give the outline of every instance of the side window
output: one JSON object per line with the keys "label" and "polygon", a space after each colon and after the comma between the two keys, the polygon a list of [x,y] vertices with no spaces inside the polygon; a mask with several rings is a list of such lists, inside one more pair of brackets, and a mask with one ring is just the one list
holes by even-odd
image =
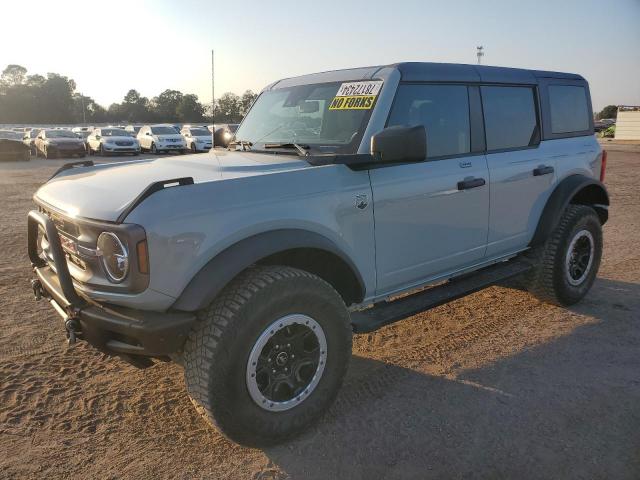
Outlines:
{"label": "side window", "polygon": [[399,86],[388,123],[389,126],[400,125],[410,126],[425,125],[427,136],[427,154],[428,158],[470,153],[470,128],[468,90],[466,86],[456,85],[427,85],[405,84]]}
{"label": "side window", "polygon": [[482,86],[481,91],[485,124],[487,147],[488,151],[527,147],[539,143],[540,131],[538,126],[533,88],[525,87]]}
{"label": "side window", "polygon": [[590,127],[589,116],[589,112],[586,92],[584,87],[576,86],[550,85],[548,88],[550,105],[551,127],[552,133],[557,134],[587,131]]}

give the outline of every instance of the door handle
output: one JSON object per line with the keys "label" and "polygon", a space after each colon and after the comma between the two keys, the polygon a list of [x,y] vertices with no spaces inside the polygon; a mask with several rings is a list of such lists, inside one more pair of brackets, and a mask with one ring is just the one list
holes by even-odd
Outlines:
{"label": "door handle", "polygon": [[475,188],[486,185],[485,179],[481,178],[472,178],[474,179],[465,180],[458,182],[457,186],[458,190],[463,190]]}
{"label": "door handle", "polygon": [[553,166],[541,166],[536,168],[533,171],[533,175],[536,176],[540,176],[544,175],[551,174],[555,171]]}

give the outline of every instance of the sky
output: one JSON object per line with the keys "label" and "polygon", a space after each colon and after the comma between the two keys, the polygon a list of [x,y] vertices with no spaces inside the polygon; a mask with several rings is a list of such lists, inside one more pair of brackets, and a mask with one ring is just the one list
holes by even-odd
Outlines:
{"label": "sky", "polygon": [[325,70],[409,61],[476,63],[476,45],[485,46],[483,64],[581,73],[589,82],[595,111],[609,104],[640,105],[640,0],[483,0],[393,0],[314,0],[280,1],[110,0],[105,2],[30,0],[27,5],[21,2],[3,2],[0,35],[0,69],[15,62],[27,68],[29,74],[55,72],[75,79],[79,91],[105,106],[121,100],[132,87],[150,98],[169,88],[197,94],[203,103],[211,100],[211,50],[215,49],[215,95],[230,91],[240,94],[247,89],[258,91],[276,79]]}

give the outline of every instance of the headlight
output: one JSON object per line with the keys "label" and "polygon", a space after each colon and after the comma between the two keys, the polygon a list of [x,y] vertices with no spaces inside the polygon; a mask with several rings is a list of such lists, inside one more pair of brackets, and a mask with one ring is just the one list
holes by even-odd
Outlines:
{"label": "headlight", "polygon": [[100,256],[109,280],[113,283],[120,283],[126,278],[129,267],[129,260],[128,253],[126,248],[117,235],[111,232],[103,232],[98,236],[97,247],[98,255]]}

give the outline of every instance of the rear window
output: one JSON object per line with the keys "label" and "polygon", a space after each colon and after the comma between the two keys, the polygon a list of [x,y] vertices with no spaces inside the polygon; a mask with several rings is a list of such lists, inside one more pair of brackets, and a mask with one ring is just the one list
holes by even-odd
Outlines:
{"label": "rear window", "polygon": [[400,125],[409,126],[424,125],[427,133],[427,157],[437,157],[464,154],[470,152],[470,129],[468,91],[466,86],[452,85],[400,85],[398,89],[388,124],[390,126]]}
{"label": "rear window", "polygon": [[481,87],[486,134],[487,150],[498,150],[524,148],[538,143],[539,135],[533,88],[527,87],[511,87],[491,86],[489,87]]}
{"label": "rear window", "polygon": [[589,119],[589,112],[586,92],[584,87],[576,86],[551,85],[548,87],[550,104],[551,126],[552,133],[556,134],[580,132],[589,130],[590,126]]}

